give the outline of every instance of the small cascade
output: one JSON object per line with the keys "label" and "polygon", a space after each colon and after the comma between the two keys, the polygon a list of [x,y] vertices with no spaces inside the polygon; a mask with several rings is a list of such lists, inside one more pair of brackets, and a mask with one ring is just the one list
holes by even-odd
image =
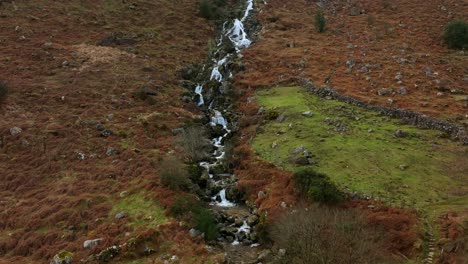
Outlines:
{"label": "small cascade", "polygon": [[226,199],[226,189],[222,189],[220,192],[213,197],[212,196],[213,203],[211,204],[221,207],[232,207],[236,206],[236,204]]}
{"label": "small cascade", "polygon": [[247,3],[247,7],[245,11],[244,15],[241,20],[243,23],[245,20],[249,15],[250,11],[254,10],[253,9],[253,0],[248,0]]}
{"label": "small cascade", "polygon": [[243,23],[239,20],[235,18],[233,27],[227,33],[228,37],[231,41],[235,47],[237,52],[250,46],[251,42],[248,38],[248,37],[245,31]]}
{"label": "small cascade", "polygon": [[195,94],[199,96],[199,100],[197,104],[199,106],[205,105],[204,104],[204,99],[202,93],[203,86],[201,85],[197,85],[195,89]]}
{"label": "small cascade", "polygon": [[239,245],[240,243],[240,236],[242,235],[246,235],[250,233],[251,232],[251,228],[245,220],[244,219],[242,226],[239,227],[235,235],[235,239],[232,243],[232,245]]}

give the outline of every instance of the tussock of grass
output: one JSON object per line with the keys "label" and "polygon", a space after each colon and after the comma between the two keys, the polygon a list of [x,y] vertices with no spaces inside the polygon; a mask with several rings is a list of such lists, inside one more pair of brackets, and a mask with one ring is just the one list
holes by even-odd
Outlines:
{"label": "tussock of grass", "polygon": [[[280,87],[258,92],[259,105],[285,114],[288,118],[282,123],[272,121],[265,124],[252,143],[253,147],[260,156],[289,170],[296,171],[301,167],[291,163],[289,158],[292,151],[299,146],[303,146],[311,152],[318,164],[313,166],[314,170],[327,175],[341,188],[350,192],[356,192],[377,197],[389,204],[397,206],[401,205],[435,210],[439,213],[452,209],[452,205],[457,205],[457,209],[467,209],[468,196],[462,194],[467,192],[468,180],[462,172],[467,169],[463,161],[466,150],[447,139],[439,137],[440,131],[418,129],[411,126],[399,124],[400,120],[390,118],[340,102],[321,99],[306,93],[301,87]],[[398,128],[408,132],[409,136],[404,138],[394,138],[394,133]],[[302,111],[313,111],[313,117],[303,117]],[[402,170],[399,165],[408,166]],[[460,200],[466,203],[460,207]],[[341,127],[345,127],[344,131],[337,129]],[[276,147],[271,147],[275,141]],[[277,133],[284,130],[284,134]]]}

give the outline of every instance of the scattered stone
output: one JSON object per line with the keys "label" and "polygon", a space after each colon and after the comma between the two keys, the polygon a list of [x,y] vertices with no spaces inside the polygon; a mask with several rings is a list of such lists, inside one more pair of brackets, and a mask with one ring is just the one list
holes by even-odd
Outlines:
{"label": "scattered stone", "polygon": [[186,103],[190,103],[192,101],[191,97],[187,96],[183,96],[182,99],[183,102]]}
{"label": "scattered stone", "polygon": [[378,90],[378,95],[380,96],[384,96],[390,93],[390,90],[386,88],[383,88]]}
{"label": "scattered stone", "polygon": [[114,119],[115,115],[114,114],[110,114],[107,116],[107,120],[110,121]]}
{"label": "scattered stone", "polygon": [[408,167],[407,165],[399,165],[399,169],[402,171],[406,170]]}
{"label": "scattered stone", "polygon": [[53,257],[53,260],[49,263],[52,264],[71,264],[73,259],[73,253],[63,250],[61,251]]}
{"label": "scattered stone", "polygon": [[260,261],[265,260],[270,257],[271,253],[271,250],[265,250],[263,251],[258,255],[257,260]]}
{"label": "scattered stone", "polygon": [[367,76],[365,78],[366,81],[370,81],[371,79],[371,77]]}
{"label": "scattered stone", "polygon": [[198,237],[198,236],[202,235],[202,232],[193,228],[189,230],[189,233],[192,238]]}
{"label": "scattered stone", "polygon": [[314,114],[310,111],[306,111],[302,113],[303,116],[308,117],[312,117],[313,115]]}
{"label": "scattered stone", "polygon": [[85,160],[86,159],[86,155],[82,152],[77,152],[78,158],[80,160]]}
{"label": "scattered stone", "polygon": [[108,147],[106,151],[106,155],[108,156],[112,156],[117,155],[121,152],[111,147]]}
{"label": "scattered stone", "polygon": [[62,62],[62,67],[66,67],[69,66],[70,63],[69,62],[65,60],[65,61]]}
{"label": "scattered stone", "polygon": [[369,129],[368,132],[369,133],[371,133],[375,131],[373,129]]}
{"label": "scattered stone", "polygon": [[425,66],[424,71],[427,77],[429,77],[434,78],[435,76],[434,72],[433,71],[430,67],[426,67]]}
{"label": "scattered stone", "polygon": [[278,250],[278,254],[280,257],[284,257],[286,254],[286,249],[280,249]]}
{"label": "scattered stone", "polygon": [[280,207],[286,209],[287,208],[287,204],[283,201],[280,203]]}
{"label": "scattered stone", "polygon": [[291,48],[295,48],[296,46],[295,42],[293,41],[287,44],[287,46]]}
{"label": "scattered stone", "polygon": [[108,136],[112,135],[113,132],[112,131],[108,129],[105,129],[101,131],[100,136],[103,137],[110,137]]}
{"label": "scattered stone", "polygon": [[264,107],[260,107],[258,111],[257,110],[257,115],[260,115],[266,112],[266,109]]}
{"label": "scattered stone", "polygon": [[395,75],[395,79],[399,81],[402,81],[403,77],[403,75],[399,72]]}
{"label": "scattered stone", "polygon": [[350,43],[350,44],[347,45],[348,50],[349,49],[352,49],[356,47],[355,45],[354,47],[354,45]]}
{"label": "scattered stone", "polygon": [[261,191],[259,191],[257,197],[259,198],[263,198],[267,196],[265,192]]}
{"label": "scattered stone", "polygon": [[124,191],[120,192],[119,196],[120,198],[124,198],[124,197],[128,196],[128,191]]}
{"label": "scattered stone", "polygon": [[22,133],[22,129],[18,127],[12,127],[14,128],[10,128],[10,134],[14,137],[15,137],[21,134]]}
{"label": "scattered stone", "polygon": [[102,237],[97,239],[89,240],[84,241],[83,246],[85,248],[92,248],[94,247],[103,241]]}
{"label": "scattered stone", "polygon": [[442,92],[437,92],[437,96],[440,97],[444,95]]}
{"label": "scattered stone", "polygon": [[352,60],[348,60],[347,62],[346,60],[346,65],[348,69],[348,70],[352,70],[356,64],[356,61]]}
{"label": "scattered stone", "polygon": [[271,148],[276,148],[278,144],[276,141],[272,143]]}
{"label": "scattered stone", "polygon": [[402,95],[406,95],[408,93],[406,88],[405,87],[401,87],[400,89],[399,87],[398,93]]}
{"label": "scattered stone", "polygon": [[121,211],[123,212],[120,212],[115,215],[115,219],[120,219],[124,218],[128,216],[128,213],[125,211]]}
{"label": "scattered stone", "polygon": [[118,255],[120,251],[120,247],[116,246],[113,246],[103,250],[96,256],[97,260],[101,261],[102,262],[107,262],[111,260],[113,258]]}
{"label": "scattered stone", "polygon": [[398,138],[403,138],[408,136],[408,133],[400,129],[399,129],[395,131],[394,136]]}
{"label": "scattered stone", "polygon": [[283,122],[286,120],[286,116],[283,114],[279,115],[276,119],[276,122],[282,123]]}

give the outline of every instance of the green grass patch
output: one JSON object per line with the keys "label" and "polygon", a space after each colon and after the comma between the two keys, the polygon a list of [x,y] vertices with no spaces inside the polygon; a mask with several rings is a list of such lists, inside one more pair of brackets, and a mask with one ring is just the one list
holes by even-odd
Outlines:
{"label": "green grass patch", "polygon": [[134,227],[138,227],[142,226],[149,227],[155,227],[160,224],[165,223],[167,220],[164,214],[164,209],[154,201],[146,198],[140,193],[136,193],[138,194],[133,194],[126,197],[122,198],[115,203],[111,212],[110,217],[114,218],[117,213],[125,211],[129,215],[125,216],[129,219],[129,224]]}
{"label": "green grass patch", "polygon": [[[370,111],[344,103],[320,98],[308,93],[302,87],[278,87],[261,91],[257,94],[259,104],[271,111],[273,110],[286,115],[286,120],[281,123],[270,121],[263,125],[253,141],[253,148],[262,157],[290,171],[296,171],[301,168],[312,167],[315,171],[326,174],[343,190],[350,192],[356,192],[378,198],[391,205],[398,206],[402,205],[428,210],[435,213],[441,213],[455,208],[459,210],[468,209],[467,197],[468,189],[468,176],[464,174],[467,170],[466,148],[440,136],[440,131],[420,129],[412,126],[401,124],[400,120],[383,116],[376,112]],[[290,154],[299,146],[305,147],[312,155],[316,165],[299,166],[292,163]],[[408,136],[403,138],[394,137],[397,128],[407,132]],[[314,114],[310,118],[302,115],[303,111],[310,111]]]}

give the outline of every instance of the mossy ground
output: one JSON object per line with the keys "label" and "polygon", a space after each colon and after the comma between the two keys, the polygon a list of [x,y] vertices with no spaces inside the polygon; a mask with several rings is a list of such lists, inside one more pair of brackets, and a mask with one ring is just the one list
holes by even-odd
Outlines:
{"label": "mossy ground", "polygon": [[164,209],[156,203],[150,199],[146,199],[142,194],[137,193],[121,198],[114,205],[110,215],[113,218],[117,213],[122,212],[127,212],[128,216],[130,225],[135,228],[142,226],[156,228],[157,225],[161,224],[166,222],[167,220],[164,214]]}
{"label": "mossy ground", "polygon": [[[327,174],[341,188],[350,192],[356,192],[377,198],[390,205],[416,208],[435,216],[450,210],[461,212],[468,210],[468,178],[466,174],[467,168],[466,148],[444,137],[440,131],[422,129],[402,124],[400,120],[391,118],[344,103],[322,99],[307,93],[302,87],[278,87],[258,92],[258,103],[269,111],[275,111],[286,115],[286,120],[282,122],[269,121],[260,128],[252,144],[255,151],[262,157],[288,170],[294,171],[301,168],[290,161],[291,152],[300,145],[310,150],[318,165],[311,165],[315,170]],[[398,138],[393,135],[398,128],[407,132],[408,136],[404,138]],[[311,110],[313,117],[306,117],[300,113]],[[401,165],[407,167],[402,170]]]}

